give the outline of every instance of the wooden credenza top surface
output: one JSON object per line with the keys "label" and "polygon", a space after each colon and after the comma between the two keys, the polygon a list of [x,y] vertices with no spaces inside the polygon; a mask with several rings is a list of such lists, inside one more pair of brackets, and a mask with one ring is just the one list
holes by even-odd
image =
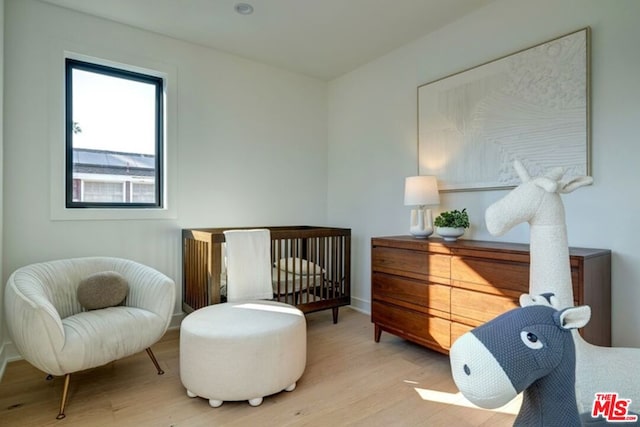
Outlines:
{"label": "wooden credenza top surface", "polygon": [[[501,252],[529,256],[530,248],[528,244],[496,241],[487,241],[459,239],[453,242],[446,242],[440,238],[418,239],[412,236],[399,235],[401,236],[395,236],[373,237],[371,240],[372,246],[385,246],[430,252],[441,253],[451,255],[464,255],[467,251],[482,252]],[[612,253],[609,249],[582,248],[578,247],[569,247],[569,255],[584,258],[588,258]]]}

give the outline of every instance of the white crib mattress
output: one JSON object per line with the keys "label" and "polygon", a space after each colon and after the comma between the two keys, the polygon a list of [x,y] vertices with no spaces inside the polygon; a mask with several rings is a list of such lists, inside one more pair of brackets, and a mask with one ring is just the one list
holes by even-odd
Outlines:
{"label": "white crib mattress", "polygon": [[321,286],[323,282],[323,274],[306,274],[300,275],[273,268],[272,273],[272,280],[274,293],[281,295],[290,293],[299,292],[311,286]]}
{"label": "white crib mattress", "polygon": [[[307,275],[294,274],[280,269],[279,275],[278,277],[278,269],[273,267],[272,274],[272,284],[274,293],[280,295],[303,291],[309,287],[321,286],[323,282],[323,274]],[[221,295],[226,295],[226,276],[223,272],[221,275]]]}

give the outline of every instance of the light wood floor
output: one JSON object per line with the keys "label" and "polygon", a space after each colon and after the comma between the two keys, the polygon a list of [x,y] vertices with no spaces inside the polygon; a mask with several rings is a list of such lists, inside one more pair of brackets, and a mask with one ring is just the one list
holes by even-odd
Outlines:
{"label": "light wood floor", "polygon": [[204,399],[187,397],[179,376],[179,331],[171,331],[152,348],[166,374],[157,376],[152,364],[145,352],[104,366],[72,375],[65,420],[56,420],[63,378],[45,381],[45,375],[24,361],[10,363],[0,384],[0,426],[332,426],[512,426],[514,415],[483,410],[442,402],[455,396],[457,390],[451,378],[448,357],[415,345],[384,332],[380,344],[373,341],[373,327],[368,316],[347,308],[341,308],[339,323],[335,326],[331,320],[331,310],[307,315],[308,333],[308,363],[304,374],[293,392],[283,392],[266,398],[260,407],[250,407],[247,402],[225,402],[220,408],[212,409]]}

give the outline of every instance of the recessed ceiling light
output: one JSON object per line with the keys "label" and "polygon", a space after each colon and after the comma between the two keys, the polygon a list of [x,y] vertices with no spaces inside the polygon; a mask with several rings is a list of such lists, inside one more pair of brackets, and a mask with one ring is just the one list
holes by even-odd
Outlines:
{"label": "recessed ceiling light", "polygon": [[234,8],[236,12],[243,15],[247,15],[252,14],[254,10],[253,6],[247,3],[237,3]]}

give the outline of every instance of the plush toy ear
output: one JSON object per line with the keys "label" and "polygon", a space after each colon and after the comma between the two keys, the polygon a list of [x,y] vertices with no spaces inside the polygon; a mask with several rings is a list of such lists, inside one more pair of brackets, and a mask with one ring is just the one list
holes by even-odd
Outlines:
{"label": "plush toy ear", "polygon": [[564,168],[560,167],[558,167],[548,170],[545,176],[554,181],[559,181],[562,176],[563,176],[565,172]]}
{"label": "plush toy ear", "polygon": [[559,191],[561,193],[569,193],[580,187],[593,184],[593,178],[589,176],[580,176],[582,177],[577,177],[565,183],[561,183]]}
{"label": "plush toy ear", "polygon": [[520,297],[520,307],[528,307],[531,305],[546,305],[547,307],[551,307],[551,303],[550,299],[554,294],[531,295],[532,294],[521,294]]}
{"label": "plush toy ear", "polygon": [[590,319],[591,314],[591,310],[589,306],[579,306],[577,307],[570,307],[556,313],[554,318],[559,326],[564,329],[575,329],[583,327],[587,324]]}
{"label": "plush toy ear", "polygon": [[530,176],[528,172],[519,160],[514,160],[514,168],[520,179],[521,179],[522,183],[528,182],[530,180]]}
{"label": "plush toy ear", "polygon": [[558,189],[558,182],[547,177],[542,176],[544,177],[538,177],[534,179],[534,183],[539,187],[545,190],[546,192],[551,193],[555,193]]}
{"label": "plush toy ear", "polygon": [[521,307],[525,307],[533,305],[535,305],[535,300],[536,296],[534,296],[527,294],[521,294],[519,298],[519,302]]}
{"label": "plush toy ear", "polygon": [[535,305],[542,305],[547,306],[558,309],[558,300],[553,293],[545,293],[538,295],[522,294],[519,299],[521,307],[525,307]]}

